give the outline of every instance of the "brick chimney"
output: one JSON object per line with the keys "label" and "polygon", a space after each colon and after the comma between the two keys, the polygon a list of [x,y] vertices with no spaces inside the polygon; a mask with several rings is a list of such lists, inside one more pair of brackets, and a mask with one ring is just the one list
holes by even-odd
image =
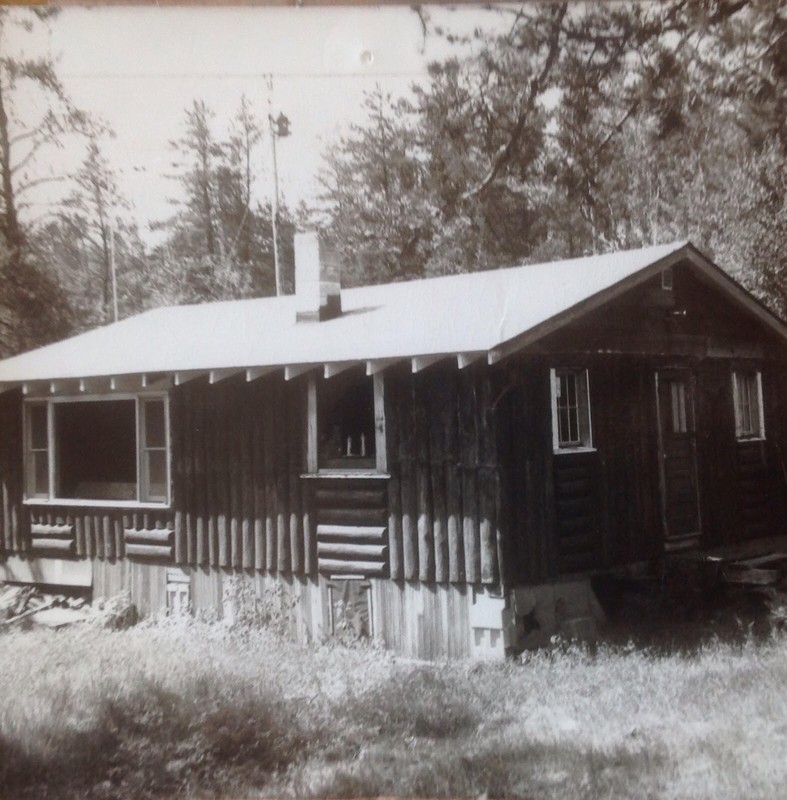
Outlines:
{"label": "brick chimney", "polygon": [[324,321],[341,316],[340,271],[340,264],[337,251],[328,245],[316,230],[295,234],[294,242],[296,311],[296,322]]}

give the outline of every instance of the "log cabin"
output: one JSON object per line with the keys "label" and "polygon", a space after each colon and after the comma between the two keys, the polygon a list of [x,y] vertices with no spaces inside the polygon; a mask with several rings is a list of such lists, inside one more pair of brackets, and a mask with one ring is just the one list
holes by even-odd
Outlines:
{"label": "log cabin", "polygon": [[286,608],[292,635],[309,642],[345,628],[376,638],[398,653],[417,658],[488,657],[541,642],[554,631],[574,636],[599,616],[593,578],[620,570],[657,569],[676,553],[714,553],[725,547],[767,548],[787,532],[787,326],[688,242],[550,263],[342,290],[337,257],[314,232],[297,236],[295,295],[156,309],[0,362],[0,580],[84,588],[97,598],[126,590],[142,613],[185,606],[231,613],[228,584],[245,581],[262,600]]}

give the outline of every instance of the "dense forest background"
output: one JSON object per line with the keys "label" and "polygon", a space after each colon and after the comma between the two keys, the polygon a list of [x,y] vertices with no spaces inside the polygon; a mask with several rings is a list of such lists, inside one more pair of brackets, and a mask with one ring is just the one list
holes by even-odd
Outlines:
{"label": "dense forest background", "polygon": [[[434,23],[427,7],[416,7],[425,37],[442,37],[454,51],[400,98],[379,87],[365,96],[365,118],[327,148],[320,180],[322,195],[312,207],[278,208],[284,291],[292,290],[292,235],[297,226],[321,225],[344,255],[344,283],[352,285],[499,267],[689,238],[781,316],[787,313],[787,8],[778,0],[666,0],[639,4],[554,3],[490,8],[489,25],[460,36]],[[10,56],[3,44],[21,28],[56,24],[56,10],[0,11],[0,353],[5,355],[113,320],[110,264],[115,261],[120,317],[159,305],[274,294],[271,206],[254,200],[255,150],[269,145],[269,115],[243,98],[233,119],[218,127],[212,110],[197,97],[183,112],[181,135],[171,143],[172,215],[155,223],[161,243],[146,245],[102,145],[113,132],[73,104],[53,60]],[[39,154],[77,136],[85,154],[80,168],[66,177],[41,168]],[[44,217],[31,223],[25,213],[31,192],[50,182],[69,186]],[[23,116],[17,98],[33,90],[44,99],[35,118]]]}

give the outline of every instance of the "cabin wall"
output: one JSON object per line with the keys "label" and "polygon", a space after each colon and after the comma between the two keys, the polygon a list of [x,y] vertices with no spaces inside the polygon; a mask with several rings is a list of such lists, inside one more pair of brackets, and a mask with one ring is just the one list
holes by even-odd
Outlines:
{"label": "cabin wall", "polygon": [[[426,659],[468,657],[472,655],[488,655],[492,648],[483,646],[490,636],[502,636],[502,630],[483,628],[484,622],[471,619],[482,600],[466,586],[441,586],[374,578],[369,580],[371,595],[371,624],[373,637],[386,647],[408,657]],[[260,609],[283,627],[282,632],[302,643],[320,641],[332,635],[329,580],[322,576],[279,576],[253,570],[216,569],[209,567],[184,567],[180,578],[185,580],[192,609],[229,620],[241,613],[250,596],[256,597]],[[168,607],[168,588],[172,569],[160,564],[141,563],[125,559],[113,560],[93,559],[93,593],[96,598],[109,598],[127,590],[142,615],[165,613]]]}
{"label": "cabin wall", "polygon": [[19,392],[0,395],[0,486],[2,490],[1,539],[4,553],[16,563],[20,554],[33,569],[44,560],[91,564],[94,597],[109,597],[125,589],[144,615],[166,609],[168,573],[184,571],[194,607],[223,609],[229,577],[249,583],[261,597],[275,591],[291,600],[293,634],[304,641],[325,635],[329,628],[327,591],[331,571],[320,568],[320,525],[381,525],[385,539],[385,571],[368,579],[373,595],[375,636],[390,647],[411,657],[428,658],[502,651],[502,600],[498,584],[503,543],[500,478],[494,407],[497,373],[480,362],[461,371],[445,362],[415,375],[408,369],[395,367],[385,372],[386,475],[369,478],[306,477],[308,375],[286,382],[274,374],[247,384],[240,376],[211,385],[201,377],[170,390],[172,507],[151,510],[104,507],[22,504],[22,396]]}
{"label": "cabin wall", "polygon": [[440,364],[414,375],[404,369],[390,369],[385,378],[386,424],[388,443],[390,577],[439,583],[495,584],[499,579],[500,549],[504,538],[500,488],[501,475],[496,432],[496,417],[493,408],[501,374],[479,363],[460,371],[452,364]]}
{"label": "cabin wall", "polygon": [[748,362],[748,366],[761,369],[762,374],[763,406],[765,421],[765,441],[736,441],[731,373],[735,367],[747,366],[747,362],[710,360],[697,365],[697,377],[700,388],[698,412],[701,507],[703,516],[703,543],[708,546],[725,545],[787,533],[787,470],[784,465],[787,448],[787,431],[785,427],[785,365],[775,362]]}
{"label": "cabin wall", "polygon": [[492,399],[494,377],[485,365],[472,366],[460,372],[453,366],[437,365],[419,374],[394,367],[385,376],[385,414],[389,478],[373,478],[373,489],[384,491],[384,499],[372,508],[332,508],[350,487],[358,497],[369,480],[359,477],[339,488],[332,478],[305,478],[307,417],[306,376],[287,382],[273,376],[248,383],[234,378],[212,385],[200,378],[170,390],[172,501],[170,509],[145,510],[22,504],[22,398],[18,392],[0,395],[0,485],[2,489],[2,544],[9,553],[36,550],[36,536],[43,537],[64,556],[114,559],[132,555],[180,565],[257,570],[285,575],[314,575],[318,572],[317,524],[342,522],[336,516],[346,513],[349,522],[386,525],[389,575],[392,579],[442,583],[494,584],[498,580],[501,539],[500,477]]}
{"label": "cabin wall", "polygon": [[[536,584],[567,575],[603,569],[615,565],[657,557],[662,540],[658,501],[655,412],[653,399],[652,370],[640,360],[622,357],[597,358],[575,354],[518,358],[509,366],[509,389],[500,415],[505,429],[500,438],[504,444],[505,502],[509,515],[510,537],[507,582],[515,585]],[[553,452],[550,367],[567,366],[589,369],[591,419],[594,450],[587,452]]]}
{"label": "cabin wall", "polygon": [[[508,366],[508,389],[497,415],[501,450],[503,503],[509,533],[505,580],[508,585],[538,584],[576,574],[597,572],[632,563],[659,560],[664,552],[654,374],[659,368],[684,366],[693,377],[695,386],[697,469],[703,547],[728,545],[787,533],[787,422],[785,366],[782,362],[738,359],[699,359],[685,355],[666,356],[572,353],[515,357]],[[593,452],[553,453],[549,369],[558,365],[589,369]],[[734,368],[761,369],[766,436],[764,441],[736,441],[731,376]]]}
{"label": "cabin wall", "polygon": [[305,386],[302,378],[289,382],[273,379],[246,383],[236,379],[212,385],[201,379],[173,389],[171,396],[173,468],[174,562],[181,565],[263,570],[286,575],[314,574],[316,567],[316,541],[301,478],[305,463]]}

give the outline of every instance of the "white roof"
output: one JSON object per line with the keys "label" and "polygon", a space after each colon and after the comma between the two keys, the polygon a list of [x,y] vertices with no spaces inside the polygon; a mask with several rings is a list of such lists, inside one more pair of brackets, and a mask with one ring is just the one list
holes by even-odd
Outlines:
{"label": "white roof", "polygon": [[613,287],[627,286],[634,275],[643,279],[671,259],[689,254],[690,245],[680,243],[535,265],[342,290],[342,317],[322,322],[295,322],[295,297],[288,296],[159,308],[0,362],[0,385],[28,381],[281,365],[285,366],[466,353],[493,354],[495,349],[600,296],[608,298]]}

